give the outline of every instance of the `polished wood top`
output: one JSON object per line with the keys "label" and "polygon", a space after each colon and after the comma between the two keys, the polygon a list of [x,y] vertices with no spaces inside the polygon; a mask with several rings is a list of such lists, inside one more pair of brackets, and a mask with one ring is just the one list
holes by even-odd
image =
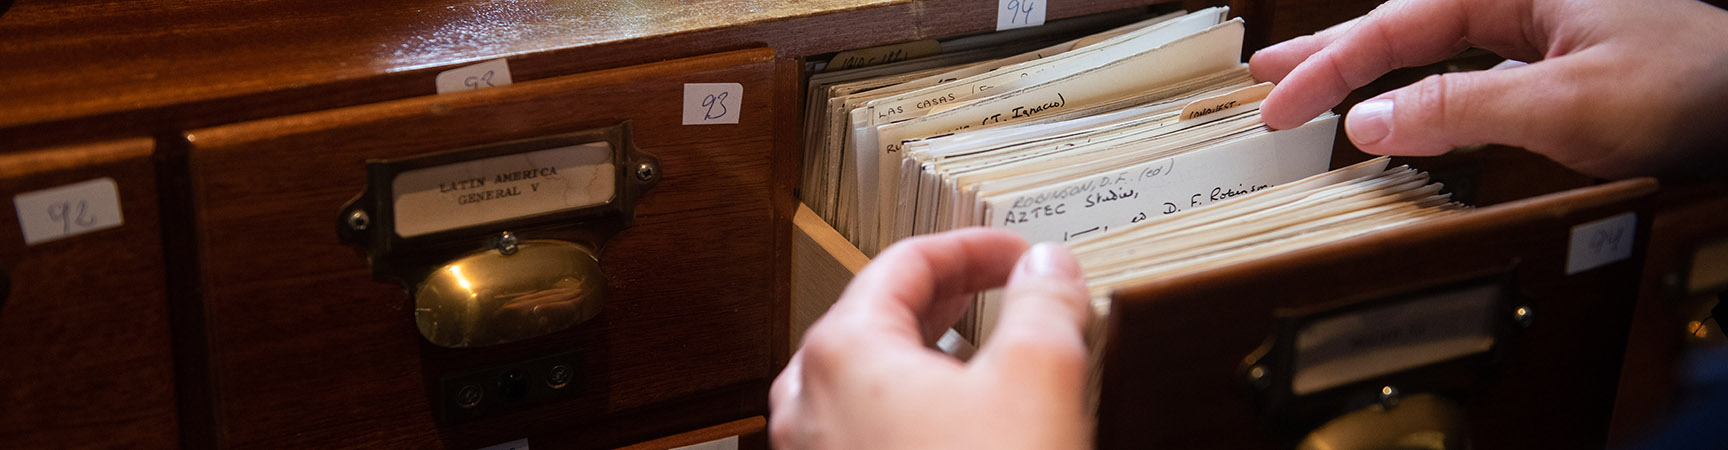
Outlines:
{"label": "polished wood top", "polygon": [[[20,0],[0,9],[0,132],[0,136],[58,134],[58,141],[120,133],[155,133],[432,93],[437,71],[499,57],[508,58],[516,81],[764,45],[775,47],[782,56],[805,56],[879,44],[991,30],[995,24],[995,0],[679,0],[600,1],[594,0],[420,2],[396,0],[354,2],[293,0],[223,1]],[[1106,0],[1052,4],[1050,20],[1155,3],[1151,0]]]}

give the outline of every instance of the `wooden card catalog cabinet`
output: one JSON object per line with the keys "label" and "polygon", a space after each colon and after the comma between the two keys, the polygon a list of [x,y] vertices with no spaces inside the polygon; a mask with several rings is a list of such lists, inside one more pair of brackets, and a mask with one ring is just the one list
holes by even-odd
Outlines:
{"label": "wooden card catalog cabinet", "polygon": [[[188,132],[202,274],[220,446],[475,448],[526,438],[536,448],[609,448],[763,413],[776,351],[784,352],[783,300],[776,299],[777,260],[791,204],[772,192],[785,158],[772,145],[773,81],[780,61],[766,49],[738,51],[424,98],[416,98]],[[523,261],[571,261],[572,254],[588,260],[567,270],[546,268],[563,262],[495,266]],[[545,269],[550,279],[524,273]],[[524,332],[521,323],[545,326]]]}
{"label": "wooden card catalog cabinet", "polygon": [[[1312,248],[1152,282],[1114,293],[1103,369],[1098,441],[1100,448],[1497,448],[1604,448],[1617,382],[1639,276],[1639,244],[1648,231],[1637,218],[1638,202],[1655,190],[1655,183],[1645,178],[1586,188],[1499,205]],[[1627,251],[1601,258],[1604,244]]]}
{"label": "wooden card catalog cabinet", "polygon": [[173,360],[161,249],[155,173],[150,157],[154,144],[147,138],[0,154],[0,190],[12,203],[0,211],[0,411],[0,445],[13,448],[84,448],[92,447],[175,448],[177,440]]}

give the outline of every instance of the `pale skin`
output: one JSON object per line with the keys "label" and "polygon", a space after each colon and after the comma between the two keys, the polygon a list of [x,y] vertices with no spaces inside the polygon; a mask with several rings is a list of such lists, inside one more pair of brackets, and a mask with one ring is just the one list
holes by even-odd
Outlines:
{"label": "pale skin", "polygon": [[[855,278],[832,309],[808,330],[802,347],[772,385],[770,435],[777,449],[1046,449],[1085,448],[1091,440],[1083,401],[1087,352],[1081,333],[1090,316],[1086,292],[1074,257],[1057,244],[1043,244],[1029,251],[1023,239],[1003,230],[969,229],[903,240],[883,252]],[[1003,310],[996,334],[966,363],[933,349],[930,344],[960,318],[974,292],[1007,283]]]}
{"label": "pale skin", "polygon": [[[1728,166],[1728,12],[1691,0],[1392,0],[1365,17],[1262,50],[1250,60],[1255,78],[1280,83],[1262,106],[1265,123],[1276,129],[1293,128],[1338,104],[1349,92],[1396,68],[1434,63],[1469,47],[1481,47],[1529,65],[1507,69],[1435,76],[1364,102],[1346,115],[1345,128],[1351,140],[1370,154],[1437,155],[1464,144],[1493,143],[1525,147],[1588,175],[1611,178],[1653,174],[1723,176]],[[1032,252],[1020,238],[1003,231],[969,229],[909,239],[886,250],[853,281],[837,304],[807,332],[803,346],[772,385],[770,439],[780,449],[938,448],[1043,449],[1090,447],[1090,413],[1085,410],[1086,348],[1081,335],[1090,317],[1083,280],[1072,256],[1059,245],[1041,244]],[[968,294],[1007,283],[1004,311],[995,334],[968,363],[949,357],[928,345],[963,314]]]}
{"label": "pale skin", "polygon": [[1280,83],[1262,105],[1265,122],[1274,129],[1292,128],[1341,102],[1347,93],[1396,68],[1436,63],[1472,46],[1530,64],[1506,69],[1436,75],[1358,104],[1345,115],[1345,129],[1355,146],[1371,154],[1435,156],[1458,146],[1487,143],[1524,147],[1587,175],[1605,178],[1656,175],[1721,177],[1728,166],[1728,135],[1723,130],[1728,114],[1728,12],[1694,0],[1409,0],[1387,2],[1369,15],[1259,51],[1249,61],[1255,78]]}

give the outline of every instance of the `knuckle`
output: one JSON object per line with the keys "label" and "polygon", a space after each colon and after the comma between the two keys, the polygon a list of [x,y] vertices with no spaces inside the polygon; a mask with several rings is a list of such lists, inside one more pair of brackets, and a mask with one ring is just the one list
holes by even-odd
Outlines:
{"label": "knuckle", "polygon": [[801,448],[801,444],[798,440],[800,434],[796,432],[797,425],[793,416],[789,414],[775,414],[770,416],[768,432],[772,447],[778,449],[792,449]]}
{"label": "knuckle", "polygon": [[1087,349],[1078,332],[1050,327],[1024,327],[1009,331],[998,337],[1010,352],[1024,358],[1038,359],[1043,364],[1051,364],[1057,367],[1083,367],[1086,359]]}
{"label": "knuckle", "polygon": [[1458,93],[1468,92],[1467,84],[1471,82],[1467,74],[1440,74],[1429,76],[1406,88],[1399,90],[1394,101],[1396,106],[1391,119],[1397,135],[1397,141],[1408,147],[1413,155],[1435,155],[1447,152],[1455,145],[1473,144],[1478,142],[1457,142],[1461,137],[1479,134],[1485,130],[1468,129],[1475,124],[1470,116],[1476,100]]}
{"label": "knuckle", "polygon": [[847,334],[835,331],[835,327],[814,327],[806,334],[801,350],[804,360],[802,370],[806,373],[822,373],[839,359],[844,357]]}
{"label": "knuckle", "polygon": [[771,409],[776,410],[783,409],[788,406],[788,402],[795,401],[794,395],[797,395],[792,390],[792,386],[799,382],[790,378],[796,376],[801,376],[801,372],[796,370],[784,370],[771,382],[769,399]]}
{"label": "knuckle", "polygon": [[1431,124],[1446,125],[1452,123],[1450,114],[1458,109],[1457,100],[1450,99],[1447,94],[1453,90],[1450,85],[1459,77],[1442,74],[1427,76],[1418,82],[1409,90],[1412,96],[1411,101],[1399,105],[1400,112],[1413,113],[1408,116],[1413,120],[1422,121]]}
{"label": "knuckle", "polygon": [[[1361,32],[1369,38],[1364,41],[1364,45],[1373,45],[1372,56],[1379,59],[1379,66],[1388,69],[1407,66],[1407,61],[1402,57],[1405,53],[1394,47],[1391,43],[1397,41],[1393,38],[1398,33],[1390,29],[1385,21],[1366,21],[1360,25]],[[1367,74],[1359,74],[1370,77],[1365,79],[1350,80],[1354,86],[1363,86],[1373,81],[1379,75]]]}
{"label": "knuckle", "polygon": [[1046,313],[1062,315],[1064,319],[1063,323],[1082,321],[1089,317],[1089,295],[1085,285],[1069,280],[1045,280],[1040,282],[1031,282],[1013,287],[1010,295],[1014,295],[1016,303],[1022,303],[1021,307],[1030,307],[1045,310]]}

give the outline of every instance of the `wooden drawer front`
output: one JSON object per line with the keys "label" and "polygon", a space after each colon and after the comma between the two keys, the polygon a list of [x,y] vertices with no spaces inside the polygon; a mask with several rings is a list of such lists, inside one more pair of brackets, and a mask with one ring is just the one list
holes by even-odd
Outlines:
{"label": "wooden drawer front", "polygon": [[1609,434],[1610,448],[1628,448],[1664,428],[1672,416],[1686,404],[1690,386],[1683,385],[1688,381],[1686,358],[1690,355],[1704,352],[1724,342],[1721,323],[1728,319],[1712,313],[1727,286],[1706,274],[1723,272],[1722,260],[1705,256],[1717,253],[1728,241],[1728,196],[1728,183],[1721,183],[1667,186],[1648,212],[1651,223],[1637,303],[1631,317],[1631,326]]}
{"label": "wooden drawer front", "polygon": [[[178,445],[171,345],[161,250],[155,175],[150,156],[154,146],[149,139],[129,140],[0,155],[0,191],[10,203],[0,210],[0,265],[10,282],[9,292],[0,295],[0,416],[0,446],[15,448],[172,448]],[[106,178],[113,181],[121,212],[121,225],[26,245],[17,196]],[[106,223],[109,217],[94,217],[95,203],[107,200],[105,195],[73,195],[50,202],[65,207],[51,217],[80,223],[78,201],[86,202],[82,224]],[[40,205],[25,204],[27,220],[44,218]]]}
{"label": "wooden drawer front", "polygon": [[[1114,292],[1107,350],[1104,356],[1098,438],[1099,448],[1290,448],[1313,426],[1351,410],[1297,398],[1287,410],[1302,417],[1269,424],[1260,399],[1274,394],[1251,388],[1244,361],[1293,317],[1332,313],[1370,305],[1412,305],[1374,302],[1431,295],[1453,283],[1492,280],[1509,290],[1492,323],[1502,327],[1486,360],[1459,358],[1365,379],[1314,393],[1312,401],[1332,395],[1352,396],[1392,385],[1408,394],[1424,392],[1450,396],[1462,408],[1472,449],[1603,448],[1639,273],[1637,256],[1568,275],[1575,226],[1607,218],[1624,217],[1655,187],[1652,180],[1631,180],[1529,199],[1396,228],[1343,241],[1152,282]],[[1259,359],[1267,385],[1288,384],[1288,371],[1269,358]],[[1515,307],[1529,307],[1531,321],[1520,327],[1513,318]]]}
{"label": "wooden drawer front", "polygon": [[[765,49],[724,53],[443,96],[412,99],[195,131],[186,135],[197,215],[220,444],[238,446],[322,447],[372,445],[473,448],[531,436],[536,445],[579,447],[615,446],[765,411],[765,387],[773,374],[775,217],[771,201],[773,52]],[[636,147],[659,158],[662,177],[636,204],[634,224],[608,240],[599,255],[610,290],[599,316],[553,335],[503,345],[459,350],[436,347],[418,335],[410,298],[400,285],[375,280],[363,255],[338,241],[335,212],[364,188],[365,162],[613,126],[630,120]],[[578,395],[527,411],[439,426],[428,392],[442,374],[573,351],[581,364]],[[740,83],[744,92],[738,125],[682,126],[684,83]],[[708,406],[660,415],[638,411],[687,406],[698,397]],[[635,425],[616,423],[630,409]]]}
{"label": "wooden drawer front", "polygon": [[766,418],[758,416],[653,440],[620,448],[617,450],[765,450],[769,448],[766,430]]}

